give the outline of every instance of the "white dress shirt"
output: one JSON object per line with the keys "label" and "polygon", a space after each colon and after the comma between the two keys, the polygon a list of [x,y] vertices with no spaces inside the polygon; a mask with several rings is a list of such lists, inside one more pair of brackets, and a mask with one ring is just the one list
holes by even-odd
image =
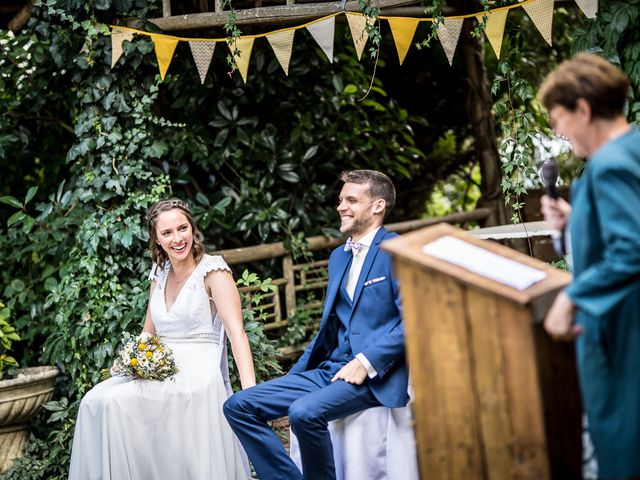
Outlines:
{"label": "white dress shirt", "polygon": [[[367,233],[367,234],[357,242],[361,245],[361,247],[357,254],[354,254],[348,274],[346,286],[347,293],[352,300],[354,295],[358,279],[362,269],[364,261],[371,245],[380,227],[379,227]],[[365,368],[370,379],[374,378],[378,375],[376,371],[363,353],[357,353],[355,356],[362,364]],[[353,255],[354,250],[351,250]]]}

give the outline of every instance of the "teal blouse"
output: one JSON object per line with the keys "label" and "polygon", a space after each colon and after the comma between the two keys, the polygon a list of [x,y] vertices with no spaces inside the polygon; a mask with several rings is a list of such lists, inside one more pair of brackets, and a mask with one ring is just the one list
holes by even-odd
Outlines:
{"label": "teal blouse", "polygon": [[576,322],[584,327],[584,332],[576,341],[576,351],[583,401],[598,461],[600,479],[640,476],[640,131],[636,127],[602,146],[589,160],[582,176],[572,187],[572,212],[569,225],[574,279],[566,291],[576,306]]}

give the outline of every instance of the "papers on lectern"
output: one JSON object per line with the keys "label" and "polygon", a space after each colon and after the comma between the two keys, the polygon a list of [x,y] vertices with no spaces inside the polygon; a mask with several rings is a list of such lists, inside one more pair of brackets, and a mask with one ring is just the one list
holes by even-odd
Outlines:
{"label": "papers on lectern", "polygon": [[424,253],[459,266],[473,272],[512,287],[519,290],[524,290],[545,278],[546,273],[542,271],[501,256],[452,236],[446,235],[422,247]]}

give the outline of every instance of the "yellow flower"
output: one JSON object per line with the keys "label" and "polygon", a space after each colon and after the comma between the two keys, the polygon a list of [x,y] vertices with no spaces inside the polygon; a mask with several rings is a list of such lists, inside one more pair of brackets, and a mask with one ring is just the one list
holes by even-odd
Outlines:
{"label": "yellow flower", "polygon": [[148,351],[145,353],[146,357],[150,359],[153,355],[154,354],[150,351]]}
{"label": "yellow flower", "polygon": [[147,346],[145,343],[141,343],[138,345],[138,349],[140,350],[144,350],[148,347]]}
{"label": "yellow flower", "polygon": [[135,366],[133,367],[137,366],[138,362],[139,361],[135,358],[131,358],[130,363],[130,365]]}

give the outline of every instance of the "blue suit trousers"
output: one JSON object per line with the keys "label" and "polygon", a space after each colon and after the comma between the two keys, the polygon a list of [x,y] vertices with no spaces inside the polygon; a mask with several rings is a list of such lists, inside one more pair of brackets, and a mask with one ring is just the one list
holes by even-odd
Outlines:
{"label": "blue suit trousers", "polygon": [[340,380],[331,383],[332,378],[341,366],[333,368],[320,368],[298,373],[292,373],[239,392],[227,400],[224,405],[224,414],[235,433],[243,445],[261,480],[298,480],[304,477],[289,457],[282,444],[267,422],[288,415],[291,427],[299,442],[305,480],[335,480],[335,469],[331,439],[328,430],[328,422],[376,406],[380,405],[366,385],[353,385]]}

